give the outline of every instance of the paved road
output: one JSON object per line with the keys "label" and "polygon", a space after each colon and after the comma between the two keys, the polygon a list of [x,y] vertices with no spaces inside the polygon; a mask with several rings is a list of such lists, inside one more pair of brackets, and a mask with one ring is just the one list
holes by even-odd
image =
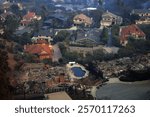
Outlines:
{"label": "paved road", "polygon": [[56,43],[53,47],[54,51],[53,60],[52,58],[53,62],[60,60],[58,59],[63,57],[62,56],[62,55],[60,50],[57,44]]}
{"label": "paved road", "polygon": [[102,99],[107,100],[105,99],[112,100],[145,100],[150,99],[150,81],[143,81],[141,82],[137,82],[127,83],[123,83],[119,82],[113,83],[112,82],[105,85],[101,87],[97,90],[96,95],[97,99]]}

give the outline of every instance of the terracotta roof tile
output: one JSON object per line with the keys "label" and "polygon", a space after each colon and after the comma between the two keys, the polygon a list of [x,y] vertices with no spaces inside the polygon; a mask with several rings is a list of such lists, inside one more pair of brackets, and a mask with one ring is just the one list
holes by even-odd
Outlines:
{"label": "terracotta roof tile", "polygon": [[44,55],[42,54],[47,55],[45,54],[49,55],[52,55],[52,50],[53,50],[51,45],[47,44],[33,44],[31,45],[25,45],[25,52],[27,52],[33,54]]}
{"label": "terracotta roof tile", "polygon": [[127,40],[129,36],[133,34],[136,35],[143,37],[145,36],[145,33],[136,25],[128,25],[130,26],[122,27],[121,29],[120,36],[120,40],[124,41]]}
{"label": "terracotta roof tile", "polygon": [[28,20],[32,19],[36,16],[34,12],[29,12],[22,18]]}

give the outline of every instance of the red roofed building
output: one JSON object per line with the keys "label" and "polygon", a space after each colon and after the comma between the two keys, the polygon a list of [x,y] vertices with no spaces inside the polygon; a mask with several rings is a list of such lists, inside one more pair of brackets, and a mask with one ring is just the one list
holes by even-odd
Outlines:
{"label": "red roofed building", "polygon": [[124,26],[120,28],[120,32],[119,36],[120,34],[119,40],[120,38],[120,45],[121,43],[124,47],[128,42],[128,38],[131,37],[135,38],[136,39],[146,39],[146,35],[145,34],[138,26],[133,24],[134,25]]}
{"label": "red roofed building", "polygon": [[33,21],[36,20],[41,20],[41,16],[38,16],[34,13],[36,12],[28,12],[25,16],[24,14],[22,21],[21,19],[21,23],[23,26],[28,25]]}
{"label": "red roofed building", "polygon": [[51,45],[47,44],[34,44],[30,45],[25,45],[24,47],[24,51],[28,53],[38,55],[38,56],[40,60],[47,59],[52,59],[53,53],[53,49]]}

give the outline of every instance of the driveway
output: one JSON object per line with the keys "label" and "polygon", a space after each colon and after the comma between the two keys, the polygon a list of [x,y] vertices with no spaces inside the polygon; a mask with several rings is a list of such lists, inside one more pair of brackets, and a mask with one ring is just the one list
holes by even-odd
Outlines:
{"label": "driveway", "polygon": [[57,62],[61,57],[62,59],[62,55],[60,50],[57,44],[53,45],[54,54],[52,60],[54,61],[52,62]]}
{"label": "driveway", "polygon": [[124,83],[118,82],[114,83],[116,82],[106,83],[108,84],[104,85],[97,90],[96,95],[97,99],[108,100],[145,100],[150,99],[150,81],[139,81],[141,82]]}

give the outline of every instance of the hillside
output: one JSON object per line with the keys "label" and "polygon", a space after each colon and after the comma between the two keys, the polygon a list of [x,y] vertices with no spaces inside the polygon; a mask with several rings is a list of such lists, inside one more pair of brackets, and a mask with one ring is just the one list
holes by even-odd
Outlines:
{"label": "hillside", "polygon": [[11,87],[15,82],[14,77],[14,73],[15,67],[17,63],[14,59],[14,55],[12,49],[13,51],[13,46],[17,44],[16,43],[9,41],[8,41],[4,39],[0,39],[0,65],[1,63],[0,72],[0,90],[1,88],[0,93],[0,99],[11,99],[11,92],[12,88]]}
{"label": "hillside", "polygon": [[4,40],[6,39],[0,39],[0,45],[2,46],[4,46],[0,49],[6,51],[8,54],[8,62],[9,68],[13,71],[15,67],[16,63],[16,61],[14,59],[13,49],[16,44],[15,42]]}
{"label": "hillside", "polygon": [[9,79],[8,75],[9,76],[8,74],[10,70],[8,66],[7,58],[8,60],[7,52],[4,51],[0,49],[0,66],[1,64],[0,71],[0,90],[1,88],[0,93],[0,99],[10,99],[11,98],[10,91],[10,87],[9,89],[10,86]]}
{"label": "hillside", "polygon": [[123,13],[125,11],[129,13],[132,9],[140,9],[145,8],[143,9],[147,8],[146,9],[150,7],[150,0],[105,0],[105,3],[104,8],[110,11],[115,12],[119,14]]}

